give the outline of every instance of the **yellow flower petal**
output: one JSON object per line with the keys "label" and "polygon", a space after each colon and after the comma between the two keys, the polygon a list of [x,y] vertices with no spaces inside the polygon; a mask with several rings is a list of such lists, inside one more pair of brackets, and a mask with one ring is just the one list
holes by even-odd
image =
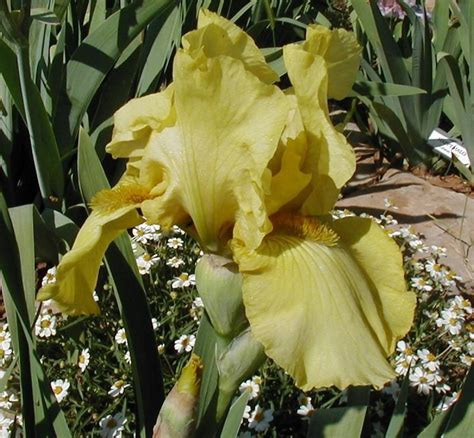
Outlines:
{"label": "yellow flower petal", "polygon": [[92,295],[97,281],[100,265],[108,245],[126,229],[137,225],[143,222],[136,210],[144,196],[143,190],[132,187],[117,186],[115,189],[99,192],[94,201],[97,207],[90,215],[81,228],[71,249],[61,260],[56,273],[56,282],[45,286],[39,292],[37,296],[38,300],[54,299],[62,312],[72,315],[89,314],[99,314],[99,308]]}
{"label": "yellow flower petal", "polygon": [[327,103],[328,72],[326,63],[322,57],[306,51],[304,47],[294,44],[284,46],[284,60],[297,100],[308,142],[308,149],[304,169],[314,176],[311,183],[312,189],[302,207],[302,213],[308,215],[323,215],[328,213],[333,207],[342,187],[352,175],[355,169],[355,158],[354,153],[344,136],[335,129],[330,120]]}
{"label": "yellow flower petal", "polygon": [[[265,238],[257,250],[249,250],[237,243],[233,243],[234,256],[243,274],[243,299],[253,335],[264,345],[267,355],[294,377],[298,386],[305,390],[333,385],[341,389],[351,385],[372,385],[380,387],[395,375],[387,361],[388,345],[393,346],[394,340],[408,329],[414,306],[413,297],[405,291],[399,257],[391,258],[395,252],[387,242],[388,237],[371,226],[356,225],[353,236],[346,245],[347,232],[336,233],[346,226],[330,227],[313,219],[286,215],[282,217],[271,217],[276,229]],[[372,251],[380,258],[378,266],[368,253]],[[387,286],[392,280],[393,289]],[[379,273],[373,272],[376,266]],[[398,318],[404,320],[400,325]]]}
{"label": "yellow flower petal", "polygon": [[169,85],[164,91],[131,100],[117,111],[114,115],[114,129],[112,138],[110,142],[106,147],[106,151],[111,154],[115,158],[121,158],[140,157],[149,140],[150,135],[152,131],[160,131],[165,127],[174,123],[174,114],[172,106],[173,100],[173,86]]}
{"label": "yellow flower petal", "polygon": [[184,216],[188,216],[203,247],[212,252],[219,251],[233,232],[236,237],[244,240],[249,247],[256,247],[271,228],[264,206],[263,179],[266,167],[274,153],[287,117],[288,105],[285,96],[277,87],[263,83],[245,68],[241,61],[227,56],[195,59],[183,51],[179,51],[175,57],[174,74],[176,125],[154,135],[152,141],[145,151],[141,173],[146,174],[146,167],[160,169],[167,184],[163,194],[142,204],[143,213],[148,220],[167,226],[174,223],[187,223]]}
{"label": "yellow flower petal", "polygon": [[268,214],[270,215],[284,208],[295,209],[301,207],[301,201],[298,195],[308,186],[311,181],[312,177],[311,173],[304,173],[303,168],[308,149],[306,136],[295,96],[287,93],[287,98],[290,109],[284,132],[282,134],[277,152],[269,163],[269,168],[273,174],[271,178],[270,185],[266,199],[266,205]]}
{"label": "yellow flower petal", "polygon": [[207,10],[201,10],[199,13],[198,24],[198,29],[183,36],[182,42],[183,48],[186,52],[195,56],[203,55],[209,58],[225,55],[242,61],[246,69],[256,76],[262,81],[269,84],[279,80],[278,74],[266,63],[263,55],[252,38],[232,22],[214,13]]}
{"label": "yellow flower petal", "polygon": [[324,26],[316,25],[310,25],[307,29],[306,40],[303,46],[309,52],[315,55],[319,55],[323,57],[327,65],[328,71],[328,98],[343,99],[348,95],[356,78],[360,62],[360,58],[361,48],[357,42],[354,33],[341,29],[330,30]]}
{"label": "yellow flower petal", "polygon": [[407,333],[412,325],[416,303],[416,297],[414,293],[406,291],[406,285],[404,275],[402,255],[398,246],[375,222],[368,218],[348,217],[333,222],[332,227],[350,251],[352,256],[363,270],[372,284],[376,285],[379,292],[380,305],[386,325],[390,330],[385,333],[377,332],[380,341],[387,355],[391,354],[395,349],[396,341]]}

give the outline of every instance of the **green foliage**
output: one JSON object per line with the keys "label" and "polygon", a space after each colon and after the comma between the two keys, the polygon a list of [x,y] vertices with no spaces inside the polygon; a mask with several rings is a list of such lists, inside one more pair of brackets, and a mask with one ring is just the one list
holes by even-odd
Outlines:
{"label": "green foliage", "polygon": [[[426,14],[420,19],[409,6],[404,5],[407,16],[402,23],[396,21],[389,24],[382,15],[375,2],[368,3],[362,0],[350,0],[355,12],[354,25],[364,49],[362,64],[364,76],[374,82],[409,86],[423,89],[424,93],[400,95],[359,95],[361,101],[366,105],[379,133],[392,150],[392,155],[400,151],[412,166],[427,162],[433,154],[427,145],[428,138],[439,122],[443,103],[445,82],[444,71],[435,67],[435,49],[431,41],[431,32]],[[400,33],[399,39],[395,36]]]}

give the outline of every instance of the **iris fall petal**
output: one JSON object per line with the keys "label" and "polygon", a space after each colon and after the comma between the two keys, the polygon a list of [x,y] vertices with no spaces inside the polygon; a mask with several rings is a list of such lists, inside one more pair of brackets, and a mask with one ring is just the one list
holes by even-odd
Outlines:
{"label": "iris fall petal", "polygon": [[[397,277],[393,289],[389,286],[393,274],[401,269],[400,259],[391,259],[394,251],[387,242],[388,237],[368,224],[359,224],[354,229],[355,237],[351,237],[346,227],[354,225],[348,223],[329,228],[313,219],[306,218],[293,228],[276,225],[274,232],[267,236],[257,250],[248,250],[237,243],[233,244],[234,256],[243,275],[243,299],[253,335],[264,345],[267,355],[294,377],[298,386],[305,390],[334,385],[341,389],[351,385],[372,385],[380,387],[395,375],[386,359],[397,338],[408,330],[414,307],[413,296],[397,283],[401,277]],[[374,251],[374,257],[368,256],[366,251]],[[396,320],[400,317],[405,320],[401,323]],[[375,257],[381,258],[377,265]],[[340,235],[335,231],[343,230]]]}
{"label": "iris fall petal", "polygon": [[[37,299],[41,300],[54,299],[62,312],[72,315],[89,314],[99,314],[99,308],[92,295],[97,282],[100,265],[108,245],[126,229],[137,225],[143,222],[136,210],[140,203],[127,202],[126,194],[120,193],[120,189],[101,192],[97,199],[108,198],[108,203],[103,204],[102,208],[93,211],[81,228],[71,249],[62,259],[56,271],[56,282],[45,286],[38,292]],[[132,190],[129,194],[140,196]]]}

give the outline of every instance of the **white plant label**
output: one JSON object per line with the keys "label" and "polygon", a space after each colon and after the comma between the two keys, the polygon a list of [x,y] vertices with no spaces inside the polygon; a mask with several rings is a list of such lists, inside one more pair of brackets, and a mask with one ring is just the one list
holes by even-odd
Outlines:
{"label": "white plant label", "polygon": [[431,134],[429,138],[428,143],[433,149],[441,155],[448,159],[452,159],[453,153],[459,161],[467,167],[469,167],[471,163],[466,149],[460,142],[454,139],[448,137],[444,131],[437,129],[435,129]]}

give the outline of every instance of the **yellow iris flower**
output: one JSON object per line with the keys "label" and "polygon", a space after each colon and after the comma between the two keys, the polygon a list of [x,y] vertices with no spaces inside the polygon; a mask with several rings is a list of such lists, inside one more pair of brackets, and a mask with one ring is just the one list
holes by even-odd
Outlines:
{"label": "yellow iris flower", "polygon": [[415,296],[406,291],[401,255],[396,244],[372,220],[353,217],[332,221],[330,215],[341,188],[355,171],[355,159],[351,147],[330,122],[327,98],[341,99],[349,93],[357,71],[360,50],[352,34],[343,30],[332,31],[320,26],[310,26],[303,44],[290,44],[283,48],[284,60],[292,87],[283,91],[274,84],[278,79],[251,38],[232,23],[208,11],[202,11],[199,17],[198,29],[185,35],[173,64],[173,82],[162,92],[130,101],[116,113],[113,137],[106,150],[116,158],[128,158],[127,170],[116,187],[97,194],[92,204],[92,213],[81,229],[73,248],[62,260],[57,270],[57,282],[40,290],[39,299],[53,298],[70,314],[98,313],[98,308],[92,297],[100,262],[107,246],[119,233],[146,220],[168,228],[177,223],[194,236],[205,251],[230,257],[238,264],[243,280],[243,300],[253,336],[264,345],[266,354],[287,371],[304,391],[316,387],[372,384],[379,387],[395,375],[385,358],[393,352],[396,341],[408,331],[413,320]]}

